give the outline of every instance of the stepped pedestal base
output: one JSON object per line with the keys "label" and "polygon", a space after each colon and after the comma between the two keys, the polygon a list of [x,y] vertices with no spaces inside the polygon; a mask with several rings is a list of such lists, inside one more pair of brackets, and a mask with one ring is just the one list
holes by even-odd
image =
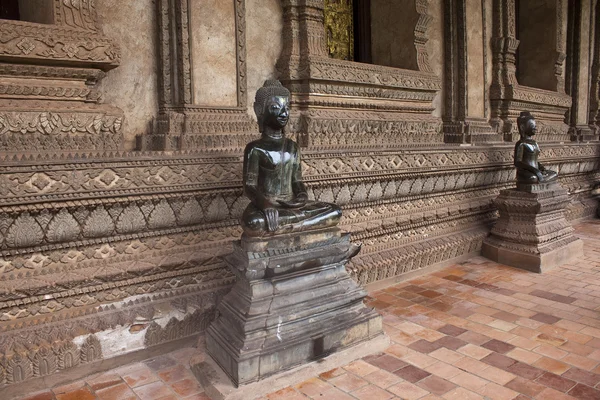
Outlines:
{"label": "stepped pedestal base", "polygon": [[218,307],[218,316],[208,329],[206,335],[206,351],[231,379],[235,385],[247,384],[323,357],[379,336],[383,335],[381,318],[375,311],[364,306],[363,301],[366,294],[346,273],[345,264],[355,252],[355,247],[349,242],[349,234],[342,235],[338,228],[329,229],[261,239],[245,238],[234,244],[234,251],[225,261],[236,275],[237,281],[230,293],[224,297]]}
{"label": "stepped pedestal base", "polygon": [[268,377],[260,381],[251,383],[238,387],[234,385],[229,377],[215,361],[209,357],[192,363],[191,370],[201,384],[206,394],[213,400],[243,400],[259,398],[289,386],[293,386],[323,373],[352,362],[374,353],[382,352],[390,346],[390,338],[386,335],[379,335],[373,338],[332,354],[327,357],[310,362]]}
{"label": "stepped pedestal base", "polygon": [[539,273],[564,264],[583,254],[583,242],[573,235],[573,229],[565,218],[564,210],[569,201],[567,191],[555,183],[549,184],[525,185],[518,185],[518,189],[503,190],[495,201],[501,215],[489,235],[484,241],[482,248],[483,256],[499,263]]}

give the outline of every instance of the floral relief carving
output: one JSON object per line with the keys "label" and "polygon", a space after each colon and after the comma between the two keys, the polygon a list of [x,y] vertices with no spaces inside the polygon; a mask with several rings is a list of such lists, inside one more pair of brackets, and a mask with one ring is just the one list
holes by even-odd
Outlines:
{"label": "floral relief carving", "polygon": [[74,32],[54,25],[38,24],[32,24],[24,22],[4,20],[0,28],[0,54],[18,57],[61,60],[89,61],[102,64],[103,63],[116,65],[120,64],[120,49],[108,39],[93,32]]}
{"label": "floral relief carving", "polygon": [[6,364],[7,383],[17,383],[28,379],[33,376],[33,372],[31,362],[23,355],[19,351],[11,356],[8,360]]}
{"label": "floral relief carving", "polygon": [[81,358],[81,363],[87,363],[95,361],[102,358],[102,350],[101,345],[99,341],[96,336],[92,334],[88,336],[82,345],[80,350]]}
{"label": "floral relief carving", "polygon": [[58,15],[56,23],[78,28],[95,31],[97,30],[97,15],[95,7],[95,0],[54,0],[56,3],[57,13]]}
{"label": "floral relief carving", "polygon": [[50,375],[58,371],[58,363],[57,358],[53,350],[47,346],[41,346],[32,359],[33,369],[33,375],[37,377],[42,376]]}
{"label": "floral relief carving", "polygon": [[76,239],[80,233],[80,228],[78,223],[72,215],[65,209],[62,209],[49,223],[47,230],[47,238],[49,242],[64,242]]}
{"label": "floral relief carving", "polygon": [[179,215],[178,220],[180,225],[190,225],[200,223],[204,218],[204,213],[198,202],[195,198],[189,198],[185,203],[181,209],[178,215]]}
{"label": "floral relief carving", "polygon": [[70,114],[43,112],[38,114],[32,113],[28,115],[13,113],[0,113],[0,134],[5,134],[9,132],[25,134],[28,133],[39,133],[49,135],[56,135],[60,133],[77,133],[94,134],[107,133],[116,134],[120,132],[122,121],[121,117],[96,114],[83,118],[78,114]]}
{"label": "floral relief carving", "polygon": [[67,342],[62,345],[58,350],[58,365],[61,370],[72,368],[80,364],[80,352],[76,345],[71,342]]}
{"label": "floral relief carving", "polygon": [[18,85],[0,84],[0,95],[7,95],[14,96],[18,95],[25,96],[38,96],[85,100],[89,98],[93,91],[89,88],[62,87],[44,86],[34,86],[32,85],[28,86]]}
{"label": "floral relief carving", "polygon": [[206,208],[206,218],[207,222],[213,222],[228,218],[229,216],[229,208],[222,196],[216,196],[208,205]]}
{"label": "floral relief carving", "polygon": [[130,233],[139,231],[143,230],[146,226],[145,218],[140,209],[135,203],[132,203],[123,210],[121,214],[120,214],[116,223],[116,228],[117,232],[122,233]]}
{"label": "floral relief carving", "polygon": [[93,210],[84,225],[83,230],[83,235],[86,237],[98,237],[107,236],[113,233],[115,227],[111,217],[103,206],[99,206]]}
{"label": "floral relief carving", "polygon": [[9,229],[6,235],[6,243],[12,247],[25,247],[38,245],[44,240],[44,232],[36,220],[28,213],[25,213],[18,217]]}
{"label": "floral relief carving", "polygon": [[173,227],[177,225],[176,218],[174,213],[172,209],[166,200],[162,200],[156,205],[154,209],[151,213],[148,219],[148,226],[152,229],[156,229]]}

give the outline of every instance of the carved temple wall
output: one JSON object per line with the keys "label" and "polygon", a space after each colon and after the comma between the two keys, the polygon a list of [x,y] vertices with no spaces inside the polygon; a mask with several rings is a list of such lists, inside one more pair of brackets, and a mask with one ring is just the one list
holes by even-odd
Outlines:
{"label": "carved temple wall", "polygon": [[[293,119],[288,131],[303,145],[303,170],[311,198],[339,203],[345,211],[341,226],[365,245],[348,269],[361,285],[393,280],[432,266],[477,253],[497,214],[492,202],[500,190],[514,186],[513,150],[515,114],[530,108],[548,130],[540,132],[544,163],[560,171],[560,181],[570,192],[569,220],[593,216],[598,204],[589,193],[600,181],[599,42],[598,1],[583,1],[580,9],[567,12],[563,61],[558,51],[555,84],[565,81],[556,91],[519,86],[514,58],[518,45],[510,14],[515,0],[405,1],[416,21],[412,41],[400,43],[415,55],[416,67],[405,69],[334,59],[327,54],[323,0],[168,0],[124,2],[113,0],[75,2],[52,0],[46,24],[0,19],[0,391],[15,393],[148,355],[199,337],[214,316],[214,306],[234,281],[221,260],[241,233],[237,221],[246,204],[241,187],[243,145],[258,134],[251,108],[255,91],[268,78],[278,77],[293,93]],[[206,14],[218,6],[222,24],[215,28]],[[568,40],[576,31],[582,40]]]}

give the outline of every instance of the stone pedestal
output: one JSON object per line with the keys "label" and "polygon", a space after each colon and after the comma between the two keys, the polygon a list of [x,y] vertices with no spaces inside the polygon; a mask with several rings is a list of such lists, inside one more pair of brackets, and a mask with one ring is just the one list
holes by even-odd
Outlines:
{"label": "stone pedestal", "polygon": [[564,216],[564,210],[569,201],[568,192],[557,183],[549,184],[523,185],[519,184],[516,189],[503,190],[495,201],[500,213],[500,217],[493,228],[490,235],[485,239],[482,248],[482,255],[499,263],[539,273],[569,262],[583,253],[583,242],[573,235],[573,229]]}
{"label": "stone pedestal", "polygon": [[348,234],[342,234],[338,228],[321,230],[261,239],[244,238],[234,244],[234,251],[225,261],[236,275],[237,281],[230,293],[226,295],[218,307],[218,316],[208,329],[206,335],[207,352],[233,381],[235,385],[247,384],[371,339],[383,334],[381,317],[373,310],[364,306],[363,299],[367,294],[350,277],[344,268],[354,248],[350,242]]}

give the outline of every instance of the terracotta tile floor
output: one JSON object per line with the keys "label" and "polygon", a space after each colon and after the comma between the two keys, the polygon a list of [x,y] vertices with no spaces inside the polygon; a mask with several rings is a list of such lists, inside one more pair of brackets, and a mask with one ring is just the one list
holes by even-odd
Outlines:
{"label": "terracotta tile floor", "polygon": [[[541,275],[502,266],[479,257],[426,276],[396,285],[370,294],[367,302],[381,312],[392,345],[383,353],[370,356],[266,396],[270,400],[322,399],[331,400],[358,399],[370,400],[403,399],[413,400],[528,399],[600,399],[600,219],[577,224],[577,233],[585,242],[585,255],[575,262]],[[74,399],[206,399],[202,389],[191,374],[188,365],[193,349],[182,349],[177,352],[89,377],[73,384],[38,393],[27,399]]]}

